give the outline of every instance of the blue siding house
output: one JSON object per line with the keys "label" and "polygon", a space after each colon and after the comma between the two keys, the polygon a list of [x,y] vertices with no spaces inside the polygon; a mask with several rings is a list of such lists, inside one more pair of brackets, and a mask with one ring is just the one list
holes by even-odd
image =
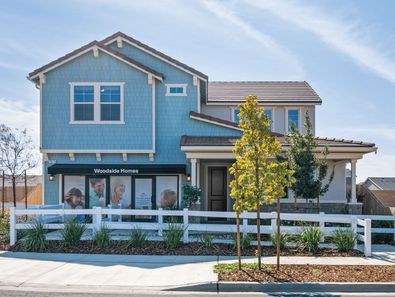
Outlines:
{"label": "blue siding house", "polygon": [[[40,119],[41,133],[40,148],[43,155],[43,169],[44,181],[43,204],[64,204],[67,208],[91,208],[95,206],[146,209],[181,207],[182,201],[182,185],[189,183],[202,189],[202,196],[198,207],[202,210],[231,211],[232,205],[228,188],[230,177],[227,170],[235,158],[232,152],[233,144],[241,134],[237,124],[238,106],[248,94],[257,95],[260,104],[272,121],[272,130],[287,149],[284,137],[293,121],[303,132],[303,119],[305,112],[309,113],[315,128],[315,108],[323,102],[307,82],[210,82],[207,75],[144,44],[123,33],[118,32],[101,41],[94,41],[30,73],[28,77],[40,90]],[[354,212],[359,212],[362,206],[356,201],[355,182],[357,160],[377,149],[373,143],[323,138],[317,138],[320,154],[325,147],[329,147],[329,160],[335,171],[335,177],[330,189],[321,201],[324,210],[335,212],[345,207]],[[351,163],[352,179],[351,193],[346,193],[346,166]],[[284,201],[284,208],[293,204],[292,191]]]}

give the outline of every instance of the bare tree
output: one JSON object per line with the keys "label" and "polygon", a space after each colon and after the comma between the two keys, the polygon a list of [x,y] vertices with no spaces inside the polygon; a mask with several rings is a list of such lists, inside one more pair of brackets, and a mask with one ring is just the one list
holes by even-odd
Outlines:
{"label": "bare tree", "polygon": [[13,129],[1,123],[0,128],[0,167],[4,168],[4,169],[11,179],[12,183],[13,197],[14,206],[16,206],[16,184],[18,179],[24,174],[25,170],[29,170],[37,166],[38,161],[34,146],[31,138],[28,134],[26,129],[21,130],[19,129]]}

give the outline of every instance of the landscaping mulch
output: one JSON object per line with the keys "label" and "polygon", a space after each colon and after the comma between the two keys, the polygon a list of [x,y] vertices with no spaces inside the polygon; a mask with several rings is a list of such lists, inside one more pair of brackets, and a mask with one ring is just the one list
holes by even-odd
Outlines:
{"label": "landscaping mulch", "polygon": [[[147,241],[142,248],[128,247],[126,241],[112,241],[108,247],[104,248],[100,248],[94,245],[92,241],[81,241],[76,247],[68,247],[61,241],[50,240],[46,249],[46,250],[39,252],[58,253],[62,253],[113,254],[136,255],[194,255],[205,256],[209,255],[220,256],[237,256],[236,249],[231,244],[215,244],[210,248],[206,248],[200,243],[181,244],[178,248],[172,249],[168,249],[162,241]],[[334,249],[320,249],[318,253],[314,255],[308,252],[302,251],[295,248],[289,248],[282,252],[282,256],[363,256],[363,254],[358,251],[352,251],[348,253],[341,253]],[[272,256],[276,254],[276,250],[272,247],[263,247],[262,252],[263,256]],[[18,241],[17,244],[9,248],[10,251],[21,252],[25,252],[26,251]],[[243,256],[255,256],[256,247],[251,247],[243,251]]]}
{"label": "landscaping mulch", "polygon": [[395,282],[395,265],[381,266],[375,266],[367,265],[363,266],[327,265],[281,265],[280,271],[277,271],[275,265],[268,265],[265,270],[244,268],[240,271],[237,270],[229,272],[221,271],[218,275],[220,281],[233,281],[256,282]]}

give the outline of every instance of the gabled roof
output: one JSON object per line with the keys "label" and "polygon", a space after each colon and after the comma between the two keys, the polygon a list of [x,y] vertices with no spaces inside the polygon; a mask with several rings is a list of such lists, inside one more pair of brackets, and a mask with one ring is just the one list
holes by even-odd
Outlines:
{"label": "gabled roof", "polygon": [[158,57],[164,60],[173,65],[177,66],[183,70],[189,72],[198,76],[203,79],[208,80],[208,76],[205,74],[197,70],[192,67],[185,64],[159,51],[135,39],[130,36],[125,34],[122,32],[117,32],[101,41],[102,43],[107,45],[115,41],[119,37],[123,39],[129,43],[149,53],[154,56]]}
{"label": "gabled roof", "polygon": [[164,76],[162,73],[156,71],[151,68],[146,66],[127,56],[95,40],[55,60],[35,70],[28,75],[28,79],[32,80],[36,80],[39,74],[47,72],[66,63],[91,50],[95,47],[108,54],[126,63],[131,66],[136,68],[144,72],[151,74],[158,79],[163,80]]}
{"label": "gabled roof", "polygon": [[[381,190],[395,190],[395,177],[369,177],[368,176],[367,181],[369,180]],[[366,184],[366,181],[365,182]]]}
{"label": "gabled roof", "polygon": [[322,100],[306,81],[213,81],[208,83],[208,96],[207,103],[219,104],[223,103],[230,104],[230,103],[239,104],[244,102],[246,96],[251,95],[257,96],[259,102],[264,103],[302,104],[321,104]]}

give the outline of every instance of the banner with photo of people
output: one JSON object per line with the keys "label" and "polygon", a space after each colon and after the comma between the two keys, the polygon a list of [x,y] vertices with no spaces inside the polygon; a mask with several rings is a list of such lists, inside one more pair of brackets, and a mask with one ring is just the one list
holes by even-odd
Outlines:
{"label": "banner with photo of people", "polygon": [[176,209],[178,205],[177,201],[178,201],[178,176],[156,176],[156,202],[157,208],[170,209]]}
{"label": "banner with photo of people", "polygon": [[132,196],[131,191],[131,176],[110,176],[110,202],[111,208],[115,208],[130,209],[132,205],[131,196]]}
{"label": "banner with photo of people", "polygon": [[67,209],[81,209],[85,208],[85,176],[65,176],[64,179],[64,207]]}
{"label": "banner with photo of people", "polygon": [[107,206],[106,203],[106,178],[98,177],[94,177],[96,178],[90,178],[88,179],[89,191],[89,208],[97,207],[101,207],[103,208]]}

